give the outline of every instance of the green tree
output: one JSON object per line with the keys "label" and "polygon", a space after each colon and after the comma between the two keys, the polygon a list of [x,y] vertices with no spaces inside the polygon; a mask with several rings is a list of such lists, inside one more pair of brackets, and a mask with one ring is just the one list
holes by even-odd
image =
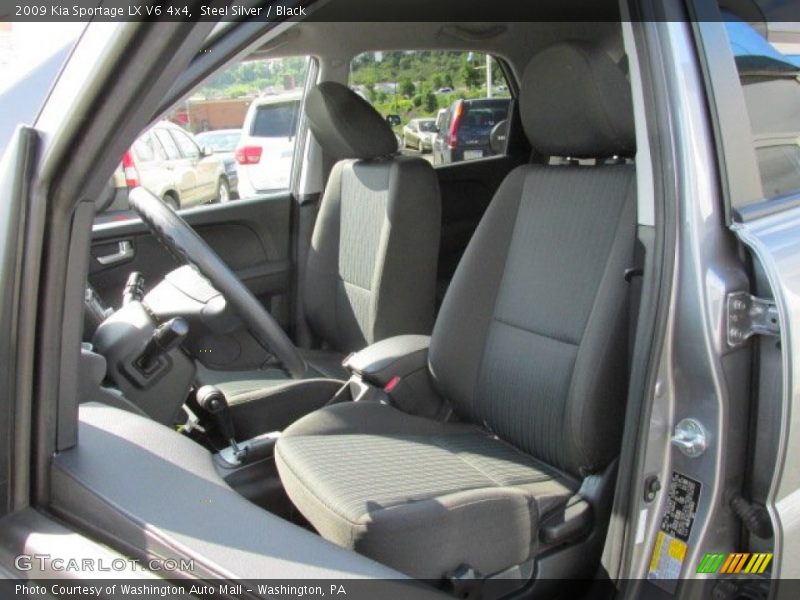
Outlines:
{"label": "green tree", "polygon": [[399,93],[405,97],[409,97],[413,96],[416,90],[416,87],[410,78],[406,77],[401,79],[399,83]]}
{"label": "green tree", "polygon": [[465,60],[462,64],[459,71],[459,75],[464,84],[467,89],[472,89],[479,86],[482,78],[478,68],[472,66]]}
{"label": "green tree", "polygon": [[374,82],[370,82],[364,83],[366,91],[368,97],[370,101],[374,103],[376,99],[376,93],[375,86]]}
{"label": "green tree", "polygon": [[432,113],[437,110],[438,106],[437,99],[436,95],[432,91],[428,91],[424,97],[424,110],[428,113]]}

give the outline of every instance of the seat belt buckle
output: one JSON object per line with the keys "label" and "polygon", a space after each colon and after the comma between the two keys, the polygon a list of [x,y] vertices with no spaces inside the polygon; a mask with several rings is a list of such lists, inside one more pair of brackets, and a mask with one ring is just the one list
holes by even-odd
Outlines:
{"label": "seat belt buckle", "polygon": [[400,383],[402,378],[398,375],[393,375],[389,380],[383,387],[383,391],[389,395]]}

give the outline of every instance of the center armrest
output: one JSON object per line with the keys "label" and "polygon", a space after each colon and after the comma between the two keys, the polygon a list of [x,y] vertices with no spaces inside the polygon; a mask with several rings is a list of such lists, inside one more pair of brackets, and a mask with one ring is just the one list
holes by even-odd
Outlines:
{"label": "center armrest", "polygon": [[353,373],[360,376],[366,381],[378,386],[383,387],[390,383],[393,378],[398,377],[402,378],[414,372],[427,367],[427,360],[430,341],[430,336],[416,335],[402,335],[388,338],[373,344],[349,356],[344,362],[344,366]]}
{"label": "center armrest", "polygon": [[446,411],[445,403],[436,389],[428,367],[428,353],[431,337],[420,335],[402,335],[385,339],[349,356],[343,365],[353,374],[353,378],[375,387],[382,388],[394,404],[404,412],[411,414],[433,418],[441,418]]}

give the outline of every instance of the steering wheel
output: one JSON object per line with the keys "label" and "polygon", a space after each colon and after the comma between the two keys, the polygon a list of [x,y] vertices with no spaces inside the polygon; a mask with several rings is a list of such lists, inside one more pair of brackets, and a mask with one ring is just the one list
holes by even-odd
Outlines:
{"label": "steering wheel", "polygon": [[198,234],[179,216],[156,196],[142,187],[136,187],[129,192],[129,204],[153,233],[179,261],[189,264],[207,279],[212,285],[231,305],[257,340],[275,355],[292,378],[299,379],[305,375],[307,366],[297,349],[275,320],[250,291]]}

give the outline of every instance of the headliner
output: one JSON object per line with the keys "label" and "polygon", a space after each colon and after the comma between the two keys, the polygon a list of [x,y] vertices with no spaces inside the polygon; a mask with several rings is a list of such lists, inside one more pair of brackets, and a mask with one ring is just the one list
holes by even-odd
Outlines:
{"label": "headliner", "polygon": [[[269,41],[249,58],[261,58],[309,54],[328,61],[337,60],[348,62],[352,57],[366,51],[419,50],[469,50],[485,52],[504,58],[512,67],[516,73],[520,73],[532,55],[542,48],[558,40],[584,40],[599,43],[616,59],[622,56],[621,28],[618,22],[513,22],[501,23],[417,22],[328,22],[307,21],[299,22]],[[337,3],[354,0],[332,0]]]}

